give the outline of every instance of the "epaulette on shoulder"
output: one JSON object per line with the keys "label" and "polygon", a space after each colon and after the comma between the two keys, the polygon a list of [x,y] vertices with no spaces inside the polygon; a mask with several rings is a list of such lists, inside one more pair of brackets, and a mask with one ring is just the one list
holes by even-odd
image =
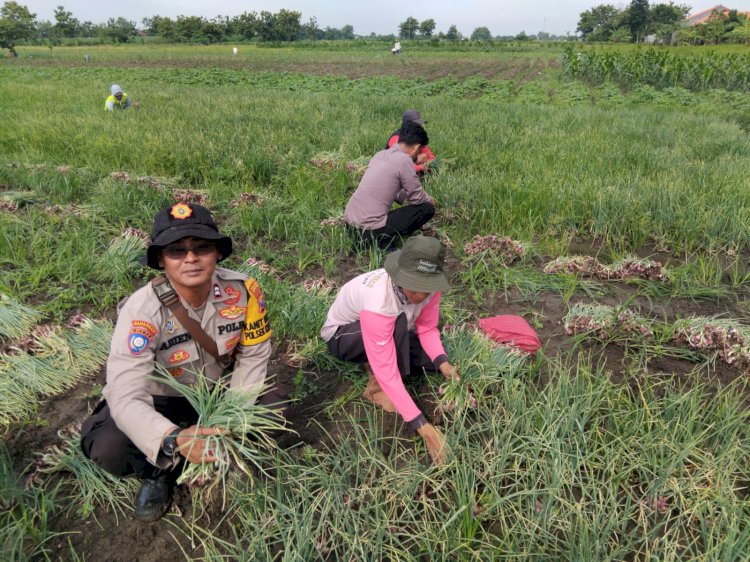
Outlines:
{"label": "epaulette on shoulder", "polygon": [[238,272],[231,270],[217,267],[215,271],[216,274],[219,279],[227,281],[237,281],[244,282],[250,277],[243,273]]}

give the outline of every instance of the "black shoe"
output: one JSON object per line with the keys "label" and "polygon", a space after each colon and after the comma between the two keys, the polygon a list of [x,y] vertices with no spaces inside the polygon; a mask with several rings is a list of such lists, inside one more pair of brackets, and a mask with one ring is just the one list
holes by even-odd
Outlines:
{"label": "black shoe", "polygon": [[167,473],[162,473],[151,478],[142,480],[141,487],[136,497],[135,504],[135,518],[140,521],[147,522],[157,521],[165,514],[171,505],[173,484]]}

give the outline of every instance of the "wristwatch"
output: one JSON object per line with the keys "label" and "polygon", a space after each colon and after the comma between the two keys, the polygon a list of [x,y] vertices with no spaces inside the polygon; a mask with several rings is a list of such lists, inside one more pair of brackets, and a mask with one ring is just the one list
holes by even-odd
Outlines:
{"label": "wristwatch", "polygon": [[177,437],[182,429],[177,428],[164,437],[160,449],[163,454],[171,459],[174,459],[177,453]]}

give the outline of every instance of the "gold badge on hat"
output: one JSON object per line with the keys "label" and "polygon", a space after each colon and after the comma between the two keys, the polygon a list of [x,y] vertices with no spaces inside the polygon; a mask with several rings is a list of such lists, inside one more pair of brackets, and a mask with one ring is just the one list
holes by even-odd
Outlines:
{"label": "gold badge on hat", "polygon": [[176,219],[181,220],[188,218],[193,215],[193,210],[187,205],[183,203],[177,203],[171,208],[170,213],[171,216]]}

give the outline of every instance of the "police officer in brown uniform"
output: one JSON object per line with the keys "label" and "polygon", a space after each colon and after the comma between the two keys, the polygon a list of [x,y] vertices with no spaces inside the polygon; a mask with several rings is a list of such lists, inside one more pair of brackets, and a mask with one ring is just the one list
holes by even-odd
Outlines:
{"label": "police officer in brown uniform", "polygon": [[135,518],[145,521],[158,520],[171,504],[172,489],[184,460],[194,463],[212,462],[217,459],[205,448],[204,436],[218,433],[221,429],[196,426],[197,414],[186,400],[168,386],[152,379],[157,363],[179,382],[191,385],[198,373],[213,382],[228,373],[230,391],[254,391],[264,384],[271,347],[265,300],[258,283],[245,275],[217,267],[217,263],[232,254],[232,239],[220,233],[209,211],[198,204],[178,203],[159,212],[155,218],[147,259],[148,266],[164,272],[167,283],[158,278],[137,291],[120,306],[107,363],[106,385],[103,391],[105,399],[83,425],[81,443],[84,453],[109,473],[122,477],[134,476],[143,480],[135,504]]}

